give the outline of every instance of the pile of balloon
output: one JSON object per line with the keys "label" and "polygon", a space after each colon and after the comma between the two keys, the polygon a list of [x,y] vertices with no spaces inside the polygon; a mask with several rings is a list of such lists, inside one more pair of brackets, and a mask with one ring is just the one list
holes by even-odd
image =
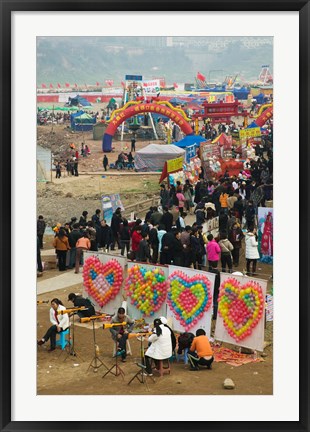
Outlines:
{"label": "pile of balloon", "polygon": [[200,274],[192,276],[187,276],[184,272],[177,270],[169,276],[170,289],[168,295],[167,302],[175,317],[187,331],[195,325],[196,325],[203,315],[210,307],[212,298],[211,291],[211,283],[207,276]]}
{"label": "pile of balloon", "polygon": [[166,298],[168,287],[167,280],[164,271],[160,268],[149,269],[137,264],[128,269],[128,276],[125,282],[125,290],[130,299],[131,303],[141,312],[146,316],[153,316],[155,312],[159,310]]}
{"label": "pile of balloon", "polygon": [[111,300],[114,299],[119,292],[121,288],[123,280],[123,269],[117,260],[112,259],[104,264],[95,256],[91,256],[85,260],[83,271],[83,278],[85,289],[87,292],[97,303],[101,308]]}
{"label": "pile of balloon", "polygon": [[264,300],[263,291],[261,285],[254,281],[250,281],[243,285],[242,285],[234,278],[228,278],[221,284],[218,300],[218,311],[230,336],[238,342],[250,336],[263,315],[264,307]]}

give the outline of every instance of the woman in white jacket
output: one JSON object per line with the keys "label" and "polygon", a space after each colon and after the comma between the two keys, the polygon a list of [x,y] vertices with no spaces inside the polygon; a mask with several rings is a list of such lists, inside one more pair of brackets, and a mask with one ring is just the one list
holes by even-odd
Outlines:
{"label": "woman in white jacket", "polygon": [[172,345],[171,332],[169,328],[164,325],[161,320],[157,318],[154,321],[154,333],[150,336],[148,340],[151,344],[145,353],[145,358],[146,372],[148,375],[152,375],[151,359],[157,360],[163,360],[172,357]]}
{"label": "woman in white jacket", "polygon": [[66,309],[62,303],[60,299],[55,298],[51,300],[50,317],[50,321],[52,325],[47,331],[43,338],[37,342],[38,345],[42,345],[50,339],[50,348],[48,352],[54,351],[56,347],[56,334],[61,332],[65,330],[69,327],[69,317],[67,313],[64,314],[58,313]]}
{"label": "woman in white jacket", "polygon": [[[258,243],[257,239],[256,230],[254,227],[253,229],[248,231],[245,236],[245,254],[247,265],[246,263],[247,269],[247,274],[250,275],[254,275],[256,271],[256,265],[257,261],[260,257],[258,250]],[[252,262],[252,273],[250,272],[250,268]]]}

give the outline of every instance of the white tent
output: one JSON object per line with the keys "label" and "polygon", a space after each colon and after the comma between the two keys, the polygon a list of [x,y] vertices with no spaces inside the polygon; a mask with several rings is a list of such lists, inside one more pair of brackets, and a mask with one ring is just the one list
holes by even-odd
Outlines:
{"label": "white tent", "polygon": [[162,171],[164,165],[167,160],[174,159],[185,155],[185,150],[176,146],[171,144],[167,145],[151,144],[136,152],[134,161],[136,170],[139,171]]}

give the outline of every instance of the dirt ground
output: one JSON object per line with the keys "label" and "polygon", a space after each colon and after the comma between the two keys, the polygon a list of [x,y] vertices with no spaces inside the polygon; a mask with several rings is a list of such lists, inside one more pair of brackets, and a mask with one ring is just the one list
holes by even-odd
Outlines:
{"label": "dirt ground", "polygon": [[[37,378],[37,392],[41,395],[123,394],[134,395],[152,394],[181,395],[216,395],[226,394],[243,395],[267,395],[273,393],[273,325],[268,321],[265,333],[265,341],[269,343],[263,354],[263,362],[233,367],[224,363],[214,363],[212,370],[201,370],[197,372],[190,372],[183,362],[173,362],[171,375],[165,375],[161,378],[154,376],[155,383],[148,378],[149,389],[135,379],[131,384],[127,385],[137,370],[135,362],[140,357],[140,343],[135,338],[130,341],[133,355],[127,357],[127,362],[120,365],[125,374],[124,379],[109,374],[102,380],[102,376],[107,369],[102,365],[97,372],[88,367],[94,355],[94,348],[92,327],[87,324],[75,325],[75,343],[76,357],[58,348],[52,353],[47,352],[49,344],[38,347]],[[79,149],[83,138],[91,150],[91,157],[82,159],[79,165],[80,177],[68,177],[63,175],[61,179],[55,179],[55,171],[51,182],[37,184],[37,214],[42,214],[49,225],[69,221],[72,216],[79,217],[84,209],[91,215],[100,207],[100,196],[105,193],[120,193],[122,201],[125,206],[151,197],[158,192],[158,175],[142,175],[122,174],[114,176],[103,172],[102,161],[101,141],[93,141],[91,133],[83,135],[69,134],[63,125],[52,127],[55,133],[51,134],[51,126],[38,127],[38,143],[45,141],[45,146],[49,147],[49,137],[53,142],[50,147],[68,148],[70,142],[75,142]],[[100,349],[100,357],[109,368],[113,365],[112,353],[113,343],[108,330],[102,330],[101,323],[97,323],[96,341]],[[66,301],[69,292],[82,292],[82,284],[78,284],[37,296],[37,300],[50,300],[55,297],[60,298],[67,307],[73,306]],[[37,308],[37,330],[38,338],[42,337],[49,326],[49,312],[50,304],[39,304]],[[273,271],[270,265],[258,264],[258,276],[268,280]],[[129,141],[123,143],[112,141],[117,151],[108,154],[109,162],[115,161],[121,148],[129,147]],[[39,281],[58,276],[60,272],[56,269],[45,270]],[[223,385],[224,379],[230,377],[235,384],[235,390],[224,390]],[[44,248],[51,248],[52,237],[46,235]],[[144,147],[150,141],[137,141],[136,149]],[[238,269],[242,271],[245,266],[243,251]],[[270,280],[267,289],[271,290]]]}
{"label": "dirt ground", "polygon": [[[89,365],[94,357],[94,349],[92,325],[75,323],[75,349],[77,356],[70,355],[68,350],[61,351],[59,347],[52,353],[48,353],[49,343],[38,348],[37,391],[39,395],[72,395],[93,394],[138,395],[148,394],[161,395],[220,395],[224,394],[247,395],[268,395],[273,393],[273,322],[267,322],[265,333],[266,348],[262,354],[263,361],[259,363],[251,363],[236,367],[220,362],[214,362],[212,370],[202,370],[192,373],[182,360],[171,363],[172,370],[171,375],[165,375],[161,377],[154,376],[155,383],[148,377],[148,387],[135,380],[129,385],[127,384],[139,368],[134,362],[139,361],[140,352],[140,342],[131,338],[130,343],[133,355],[127,357],[127,363],[119,363],[125,375],[116,377],[110,374],[102,378],[107,369],[102,365],[96,373]],[[114,363],[112,356],[113,344],[109,330],[103,330],[101,321],[97,321],[95,325],[95,332],[96,342],[100,349],[99,357],[109,369]],[[50,300],[55,297],[60,298],[66,307],[72,307],[72,303],[67,302],[67,297],[70,292],[83,292],[82,283],[37,296],[38,300]],[[49,312],[50,304],[38,304],[37,309],[37,337],[41,338],[49,326]],[[260,277],[267,279],[271,267],[260,263],[258,270]],[[39,281],[49,278],[54,278],[60,274],[57,269],[45,271]],[[223,387],[223,381],[229,377],[235,382],[235,389],[226,391]],[[241,254],[240,266],[234,270],[242,270],[244,266],[244,254]],[[48,236],[44,248],[50,248],[52,238]],[[272,284],[268,280],[268,291],[270,292]],[[231,348],[237,348],[225,343],[222,345]],[[148,346],[145,340],[144,345]]]}

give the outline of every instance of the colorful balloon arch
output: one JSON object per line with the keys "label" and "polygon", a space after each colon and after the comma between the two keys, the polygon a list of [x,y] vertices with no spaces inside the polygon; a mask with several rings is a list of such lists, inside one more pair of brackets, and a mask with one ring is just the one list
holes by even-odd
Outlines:
{"label": "colorful balloon arch", "polygon": [[164,101],[148,103],[133,101],[129,102],[123,107],[112,112],[108,127],[107,128],[103,137],[102,146],[103,152],[111,152],[112,148],[112,139],[118,127],[127,119],[136,115],[144,113],[156,113],[168,117],[176,123],[181,129],[184,134],[189,135],[195,134],[193,130],[188,122],[189,120],[182,109],[174,108],[168,101]]}

